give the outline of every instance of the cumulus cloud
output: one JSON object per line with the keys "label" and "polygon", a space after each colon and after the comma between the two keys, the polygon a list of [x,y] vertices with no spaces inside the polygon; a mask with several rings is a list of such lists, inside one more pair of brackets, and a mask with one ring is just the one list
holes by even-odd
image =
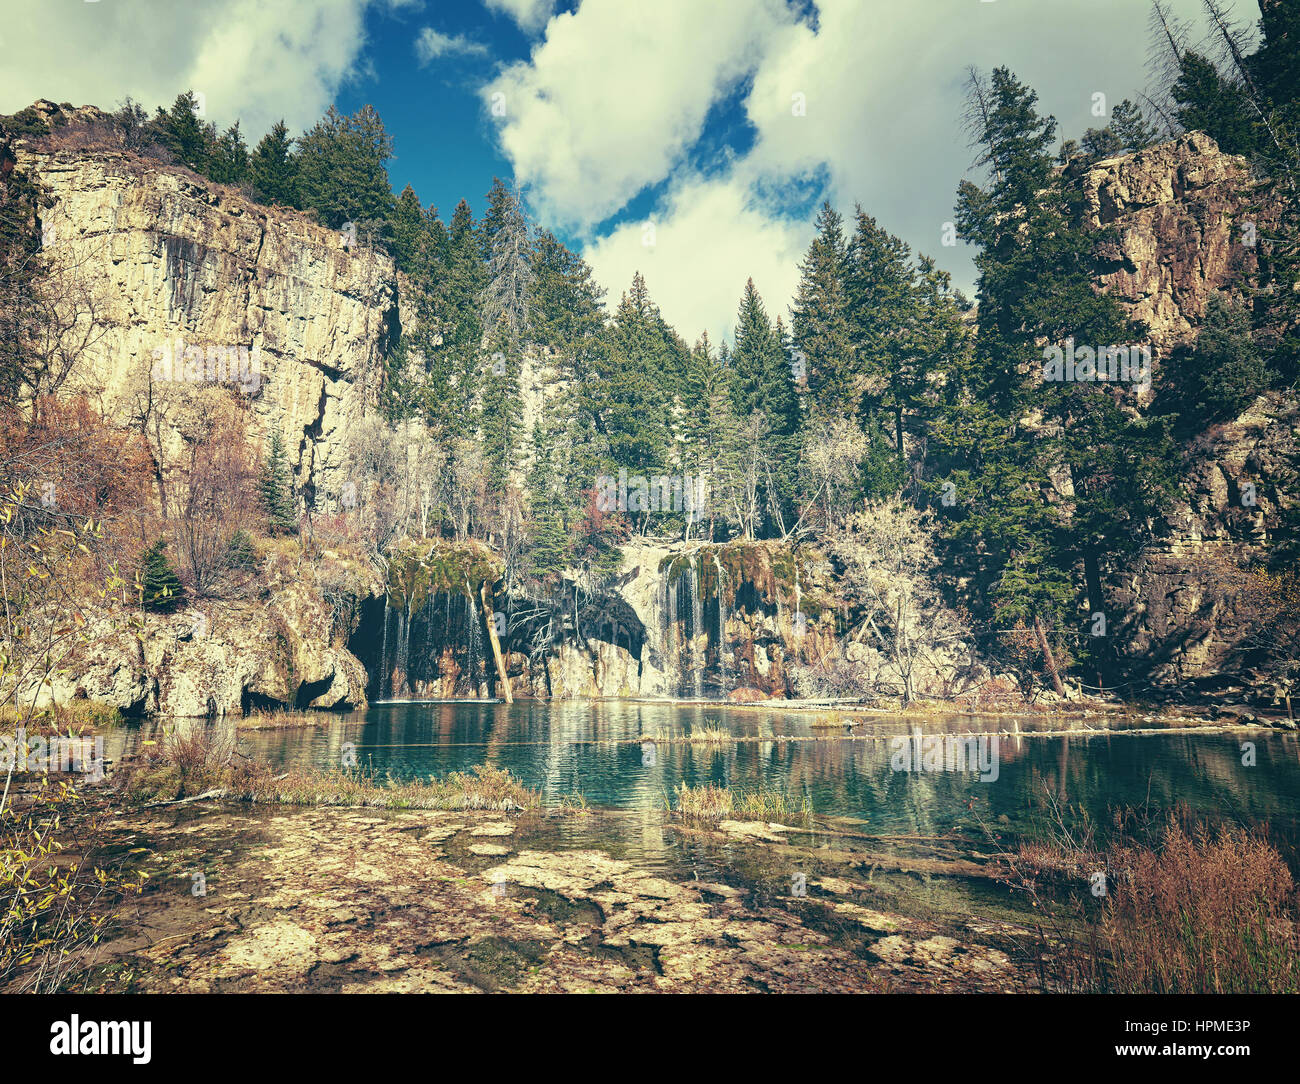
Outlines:
{"label": "cumulus cloud", "polygon": [[514,165],[517,181],[528,187],[531,204],[548,218],[567,227],[585,231],[613,213],[646,186],[659,181],[680,163],[684,152],[698,138],[712,102],[751,70],[770,36],[793,18],[781,0],[753,0],[724,4],[702,4],[695,0],[660,0],[653,4],[630,5],[621,0],[586,0],[576,12],[557,15],[548,25],[545,41],[534,49],[529,60],[510,65],[483,90],[485,104],[497,106],[500,143]]}
{"label": "cumulus cloud", "polygon": [[180,90],[191,89],[204,95],[207,117],[222,126],[240,118],[246,133],[254,139],[282,116],[292,130],[310,127],[332,100],[340,84],[353,73],[364,42],[363,15],[372,4],[391,11],[413,7],[411,0],[253,0],[193,0],[180,7],[171,0],[142,0],[71,5],[56,23],[45,0],[9,0],[0,34],[5,61],[0,67],[0,112],[14,112],[39,97],[111,108],[128,95],[148,105],[169,104]]}
{"label": "cumulus cloud", "polygon": [[734,318],[747,277],[752,276],[771,317],[782,315],[798,280],[797,265],[812,233],[809,223],[791,219],[758,196],[748,179],[734,175],[724,178],[687,177],[674,185],[654,214],[646,219],[624,223],[583,250],[597,277],[609,289],[611,303],[629,286],[634,273],[640,271],[665,318],[691,343],[706,329],[715,344],[732,337]]}
{"label": "cumulus cloud", "polygon": [[488,54],[487,46],[461,35],[447,35],[426,26],[417,37],[415,47],[416,54],[421,64],[426,64],[441,57],[460,55],[467,56]]}
{"label": "cumulus cloud", "polygon": [[[653,208],[660,242],[650,257],[640,245],[640,223],[625,223],[587,245],[586,254],[615,298],[639,265],[666,315],[686,335],[731,326],[739,284],[752,271],[772,314],[785,311],[797,279],[796,264],[811,233],[811,221],[791,223],[791,211],[808,203],[803,187],[797,200],[759,198],[810,174],[824,179],[822,194],[848,215],[856,204],[953,273],[957,285],[970,290],[975,274],[966,246],[943,247],[944,227],[952,219],[956,185],[975,157],[962,126],[966,69],[1006,64],[1040,93],[1040,109],[1057,115],[1063,137],[1106,122],[1089,111],[1097,91],[1113,104],[1145,87],[1145,15],[1129,0],[1093,0],[1033,6],[951,0],[902,5],[893,0],[818,0],[814,7],[739,0],[724,6],[666,2],[629,11],[612,0],[586,0],[575,13],[554,18],[530,60],[509,67],[487,91],[505,95],[499,140],[540,217],[565,224],[581,236],[622,210],[644,188],[670,182]],[[690,155],[711,108],[750,77],[742,105],[755,134],[754,145],[719,176],[691,179]],[[1170,0],[1176,15],[1197,21],[1201,0]],[[1254,0],[1236,0],[1235,12],[1248,21],[1259,17]]]}
{"label": "cumulus cloud", "polygon": [[507,15],[524,31],[531,34],[540,30],[550,18],[555,8],[555,0],[485,0],[485,5],[489,10]]}

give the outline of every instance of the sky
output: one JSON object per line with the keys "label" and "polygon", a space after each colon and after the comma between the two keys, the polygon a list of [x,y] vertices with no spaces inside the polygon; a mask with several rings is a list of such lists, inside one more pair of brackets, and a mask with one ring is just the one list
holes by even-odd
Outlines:
{"label": "sky", "polygon": [[[0,112],[11,113],[39,98],[113,108],[128,94],[151,109],[189,88],[202,96],[206,116],[223,128],[237,118],[251,144],[282,116],[295,133],[309,128],[332,102],[348,113],[370,102],[397,144],[389,172],[396,191],[408,184],[447,218],[462,196],[479,215],[494,175],[517,183],[533,219],[585,255],[614,304],[639,269],[665,317],[691,343],[706,328],[715,342],[730,336],[745,279],[753,277],[771,315],[786,315],[820,202],[828,200],[849,218],[857,205],[953,275],[954,284],[972,295],[976,276],[967,245],[943,243],[960,179],[982,180],[962,120],[967,69],[1006,65],[1039,93],[1041,111],[1055,115],[1063,137],[1104,125],[1109,107],[1147,89],[1147,0],[273,0],[0,0]],[[1201,0],[1171,0],[1174,13],[1202,37]],[[1248,27],[1260,17],[1256,0],[1231,0],[1227,6]]]}

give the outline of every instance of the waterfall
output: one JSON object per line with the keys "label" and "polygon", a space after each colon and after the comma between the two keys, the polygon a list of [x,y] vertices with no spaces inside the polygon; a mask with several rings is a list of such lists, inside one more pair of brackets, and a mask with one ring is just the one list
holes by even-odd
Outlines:
{"label": "waterfall", "polygon": [[715,549],[713,557],[717,572],[718,631],[717,646],[717,655],[719,675],[719,695],[725,699],[729,691],[726,658],[726,610],[723,567],[721,563],[719,553]]}
{"label": "waterfall", "polygon": [[672,660],[673,696],[680,696],[682,692],[682,667],[680,634],[678,629],[679,615],[678,588],[680,579],[671,575],[667,587],[667,614],[666,633],[668,644],[665,656]]}
{"label": "waterfall", "polygon": [[398,682],[394,689],[394,696],[407,696],[407,674],[409,659],[409,649],[410,623],[406,607],[398,611],[398,628],[397,661],[396,667]]}
{"label": "waterfall", "polygon": [[[700,587],[701,579],[696,557],[692,557],[689,566],[688,589],[690,593],[691,613],[690,643],[691,665],[693,677],[694,694],[697,699],[703,697],[703,681],[704,659],[700,639],[704,632],[703,625],[702,602]],[[702,562],[703,556],[699,553],[698,560]]]}
{"label": "waterfall", "polygon": [[391,672],[388,665],[388,629],[391,611],[389,606],[387,596],[385,596],[379,682],[378,690],[380,699],[386,698],[386,685],[388,689],[387,695],[391,695]]}
{"label": "waterfall", "polygon": [[467,590],[467,617],[468,623],[467,634],[467,640],[469,648],[469,661],[468,674],[473,695],[477,697],[481,695],[479,676],[479,662],[481,651],[481,631],[479,626],[477,609],[472,590]]}

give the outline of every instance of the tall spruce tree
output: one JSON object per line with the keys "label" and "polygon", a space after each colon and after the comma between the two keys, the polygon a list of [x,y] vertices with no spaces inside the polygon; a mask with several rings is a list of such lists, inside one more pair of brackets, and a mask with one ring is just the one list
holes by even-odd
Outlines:
{"label": "tall spruce tree", "polygon": [[270,534],[295,534],[297,527],[296,502],[293,491],[291,473],[281,433],[277,429],[273,431],[267,455],[259,476],[259,491]]}
{"label": "tall spruce tree", "polygon": [[298,195],[297,163],[293,155],[292,141],[284,121],[279,119],[257,144],[250,159],[249,177],[258,198],[265,203],[296,207],[300,206]]}
{"label": "tall spruce tree", "polygon": [[302,207],[316,210],[325,225],[338,229],[350,222],[375,228],[387,223],[394,203],[386,166],[393,153],[393,143],[373,105],[365,105],[353,115],[343,115],[332,105],[324,117],[298,141],[297,159],[299,191]]}
{"label": "tall spruce tree", "polygon": [[1135,388],[1090,379],[1044,380],[1046,351],[1077,344],[1095,351],[1139,342],[1141,332],[1113,297],[1096,292],[1097,249],[1107,236],[1084,226],[1083,193],[1052,166],[1055,119],[1038,115],[1035,94],[1003,67],[974,89],[976,137],[993,180],[987,191],[965,181],[959,190],[957,221],[963,236],[979,246],[979,330],[973,354],[948,373],[948,412],[940,427],[940,441],[961,510],[949,522],[994,580],[994,608],[1001,621],[1075,619],[1079,602],[1072,585],[1076,568],[1082,571],[1090,613],[1106,611],[1103,574],[1115,560],[1136,551],[1173,490],[1172,451],[1165,418],[1144,419],[1136,410]]}

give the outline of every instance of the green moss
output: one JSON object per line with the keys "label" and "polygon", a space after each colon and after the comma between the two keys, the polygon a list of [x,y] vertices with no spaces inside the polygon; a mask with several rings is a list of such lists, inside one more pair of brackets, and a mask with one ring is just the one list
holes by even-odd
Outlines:
{"label": "green moss", "polygon": [[[673,579],[684,577],[693,566],[698,570],[701,598],[706,601],[716,599],[721,589],[727,608],[734,608],[737,591],[743,585],[750,585],[762,599],[793,609],[798,595],[800,610],[810,618],[818,617],[833,608],[833,603],[809,588],[813,579],[811,568],[823,558],[818,551],[808,548],[798,549],[786,543],[771,541],[736,541],[720,545],[706,545],[691,554],[677,554],[664,557],[659,566],[661,574]],[[718,583],[718,566],[722,568],[722,585]]]}
{"label": "green moss", "polygon": [[451,543],[440,541],[432,542],[404,542],[390,552],[387,587],[390,603],[416,613],[432,595],[458,593],[478,598],[484,583],[495,583],[504,574],[500,558],[485,546],[476,542]]}

